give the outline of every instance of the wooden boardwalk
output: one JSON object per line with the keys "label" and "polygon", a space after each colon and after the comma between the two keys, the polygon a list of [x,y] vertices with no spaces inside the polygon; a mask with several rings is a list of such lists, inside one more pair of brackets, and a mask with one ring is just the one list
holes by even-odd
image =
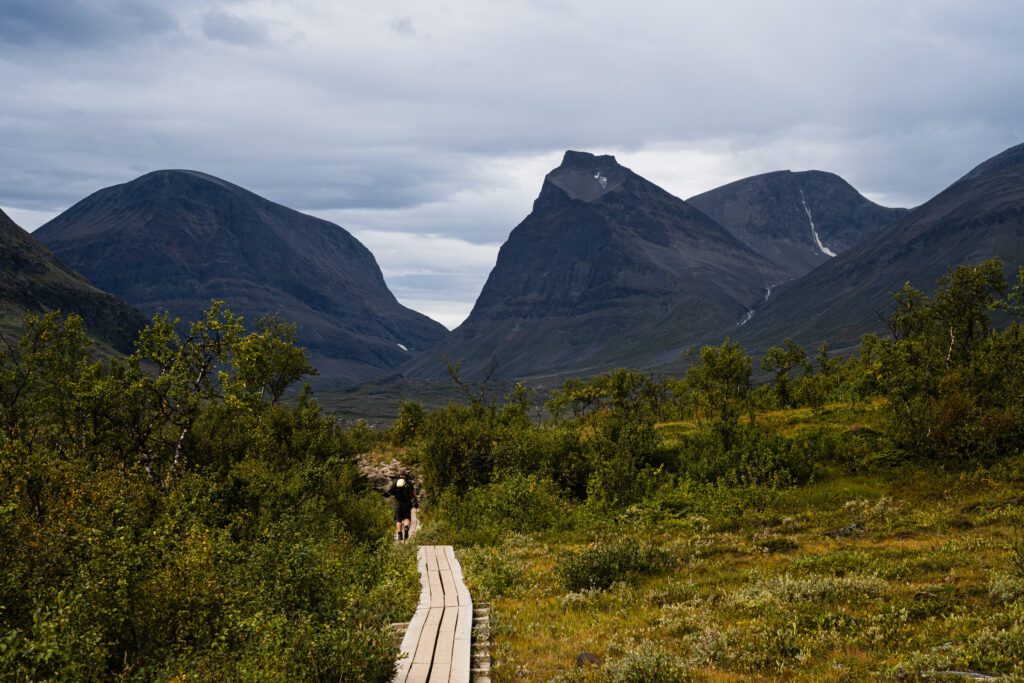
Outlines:
{"label": "wooden boardwalk", "polygon": [[470,594],[464,583],[461,569],[451,546],[421,546],[418,551],[419,567],[422,588],[420,602],[404,636],[401,647],[404,657],[399,661],[394,683],[469,683],[473,609]]}

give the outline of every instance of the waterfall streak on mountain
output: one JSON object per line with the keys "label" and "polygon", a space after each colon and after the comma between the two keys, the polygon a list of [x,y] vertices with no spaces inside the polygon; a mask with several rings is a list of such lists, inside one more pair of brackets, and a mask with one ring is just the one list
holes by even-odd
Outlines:
{"label": "waterfall streak on mountain", "polygon": [[823,245],[816,230],[811,212],[806,202],[802,188],[800,191],[802,205],[807,215],[809,222],[812,235],[817,246],[822,253],[830,257],[834,257],[838,255]]}

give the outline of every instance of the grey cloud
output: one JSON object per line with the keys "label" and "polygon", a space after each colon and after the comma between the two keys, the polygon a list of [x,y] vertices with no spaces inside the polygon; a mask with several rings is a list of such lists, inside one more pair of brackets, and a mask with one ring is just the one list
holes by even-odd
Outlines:
{"label": "grey cloud", "polygon": [[267,45],[271,42],[269,31],[265,25],[255,20],[218,10],[214,10],[207,13],[202,20],[202,27],[204,35],[210,39],[236,45],[249,46]]}
{"label": "grey cloud", "polygon": [[176,20],[158,5],[140,2],[104,2],[100,0],[1,0],[0,5],[0,47],[6,44],[23,47],[60,46],[79,48],[95,48],[123,42],[133,42],[150,35],[174,32],[178,27]]}
{"label": "grey cloud", "polygon": [[[337,10],[338,3],[227,2],[125,3],[78,0],[0,0],[0,56],[20,46],[48,46],[0,61],[0,81],[19,84],[0,104],[0,204],[42,211],[62,209],[93,191],[158,168],[185,167],[212,173],[289,206],[328,215],[345,227],[450,235],[478,244],[499,242],[526,215],[549,166],[530,166],[531,177],[507,180],[490,170],[497,160],[556,159],[567,148],[592,151],[702,148],[715,140],[722,173],[744,175],[782,168],[816,168],[841,174],[862,191],[893,204],[920,203],[983,159],[1024,139],[1024,97],[1018,79],[1024,65],[1024,10],[1009,2],[947,3],[909,0],[898,7],[880,0],[790,5],[735,0],[686,6],[673,2],[589,3],[555,0],[448,5],[408,2],[382,8],[359,2]],[[239,45],[264,45],[279,24],[304,35],[302,40],[280,42],[274,50],[225,50],[211,40]],[[176,27],[171,10],[199,40],[138,40]],[[131,61],[105,50],[76,50],[136,41]]]}
{"label": "grey cloud", "polygon": [[415,35],[416,31],[415,27],[411,18],[407,17],[401,17],[390,20],[388,23],[391,29],[398,34],[408,36]]}

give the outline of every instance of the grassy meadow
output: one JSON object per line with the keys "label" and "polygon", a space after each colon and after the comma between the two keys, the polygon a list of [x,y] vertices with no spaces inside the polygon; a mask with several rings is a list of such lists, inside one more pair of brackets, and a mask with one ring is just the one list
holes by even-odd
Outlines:
{"label": "grassy meadow", "polygon": [[[611,513],[582,505],[564,508],[551,529],[501,535],[490,543],[462,547],[459,552],[476,600],[490,600],[493,681],[826,680],[915,679],[955,671],[995,672],[1016,677],[1024,675],[1024,557],[1022,492],[1024,461],[1015,455],[996,466],[949,473],[931,463],[894,467],[872,463],[874,454],[866,450],[858,460],[818,463],[807,483],[741,500],[675,493],[675,499],[645,501]],[[854,411],[834,405],[814,416],[808,408],[765,413],[794,440],[804,430],[827,429],[849,434],[870,430],[884,406],[876,403]],[[692,424],[670,423],[656,427],[664,449]],[[576,658],[587,651],[601,662],[577,667]]]}

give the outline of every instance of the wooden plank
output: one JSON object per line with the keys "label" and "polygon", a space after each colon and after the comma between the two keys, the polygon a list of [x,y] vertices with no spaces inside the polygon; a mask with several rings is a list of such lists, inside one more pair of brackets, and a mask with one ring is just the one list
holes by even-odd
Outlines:
{"label": "wooden plank", "polygon": [[407,683],[427,683],[430,676],[430,663],[416,663],[411,668],[407,679]]}
{"label": "wooden plank", "polygon": [[438,633],[433,661],[435,666],[439,663],[451,663],[453,651],[455,630],[453,624],[450,630]]}
{"label": "wooden plank", "polygon": [[398,683],[437,683],[452,681],[459,683],[469,683],[470,677],[472,622],[473,617],[471,596],[464,582],[462,571],[451,546],[420,546],[418,553],[418,566],[421,582],[421,600],[402,642],[402,651],[408,655],[399,662],[394,680]]}
{"label": "wooden plank", "polygon": [[443,608],[445,603],[444,600],[444,593],[440,573],[436,571],[428,571],[427,575],[430,586],[429,606],[432,608]]}
{"label": "wooden plank", "polygon": [[449,679],[453,683],[469,683],[470,675],[473,617],[473,609],[471,596],[465,584],[460,564],[454,554],[454,549],[448,545],[444,550],[457,583],[458,617],[453,645],[452,662]]}
{"label": "wooden plank", "polygon": [[431,680],[448,682],[452,668],[452,656],[456,625],[458,614],[457,610],[446,607],[439,630],[435,649],[434,660],[431,671]]}
{"label": "wooden plank", "polygon": [[419,608],[415,612],[403,637],[401,645],[401,651],[405,656],[399,660],[396,674],[392,680],[396,683],[406,683],[413,662],[413,658],[426,620],[428,610]]}
{"label": "wooden plank", "polygon": [[445,607],[443,611],[443,617],[439,627],[439,632],[445,633],[449,632],[454,633],[456,629],[458,614],[458,610]]}
{"label": "wooden plank", "polygon": [[428,613],[427,606],[430,600],[430,591],[426,569],[426,554],[421,547],[417,553],[417,564],[420,575],[421,588],[420,601],[405,633],[401,645],[401,651],[405,656],[399,660],[395,676],[392,680],[396,683],[411,683],[416,678],[410,676],[413,668],[413,660],[423,629]]}
{"label": "wooden plank", "polygon": [[444,549],[451,546],[433,546],[438,569],[440,571],[450,570],[447,554]]}
{"label": "wooden plank", "polygon": [[418,560],[417,565],[420,576],[421,590],[419,604],[418,608],[428,606],[430,598],[430,586],[427,578],[426,559],[425,549],[421,548],[417,552]]}
{"label": "wooden plank", "polygon": [[469,683],[470,679],[472,624],[473,617],[472,604],[467,602],[460,605],[457,610],[458,618],[453,642],[452,655],[452,664],[449,674],[449,680],[453,683]]}
{"label": "wooden plank", "polygon": [[425,555],[427,560],[427,571],[438,571],[437,556],[438,550],[438,546],[425,546],[426,551]]}
{"label": "wooden plank", "polygon": [[443,608],[433,608],[428,611],[426,620],[419,639],[413,660],[413,664],[422,663],[430,664],[433,659],[439,627],[443,613]]}
{"label": "wooden plank", "polygon": [[450,570],[439,572],[444,593],[444,607],[456,607],[459,603],[456,580],[453,574]]}
{"label": "wooden plank", "polygon": [[457,592],[459,599],[459,604],[471,603],[471,597],[468,589],[465,583],[460,564],[456,558],[452,546],[445,546],[445,553],[457,584]]}

